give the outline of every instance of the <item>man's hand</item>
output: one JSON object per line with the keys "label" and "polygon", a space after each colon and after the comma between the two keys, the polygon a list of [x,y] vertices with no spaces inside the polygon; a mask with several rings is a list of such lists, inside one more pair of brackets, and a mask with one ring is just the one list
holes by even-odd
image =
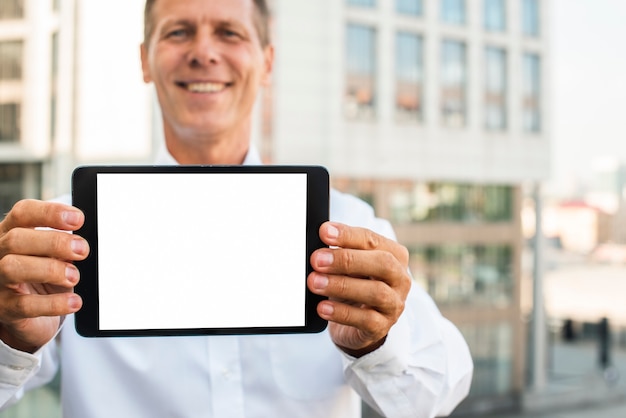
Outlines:
{"label": "man's hand", "polygon": [[411,279],[408,273],[408,250],[396,242],[379,235],[369,230],[326,221],[320,228],[320,239],[332,248],[319,249],[312,254],[311,263],[314,270],[307,279],[308,289],[317,294],[329,297],[329,300],[320,302],[317,309],[320,316],[329,321],[329,330],[334,343],[346,353],[358,357],[369,353],[382,345],[391,327],[403,312],[406,299],[411,286]]}
{"label": "man's hand", "polygon": [[[34,352],[47,342],[55,335],[60,323],[60,316],[76,312],[82,305],[81,297],[73,293],[73,288],[79,279],[79,272],[72,262],[86,258],[89,252],[88,244],[83,238],[61,231],[74,231],[80,228],[84,221],[84,215],[77,209],[63,204],[29,200],[22,200],[16,204],[0,224],[0,339],[13,348],[28,352]],[[36,227],[48,227],[56,230],[37,230]]]}

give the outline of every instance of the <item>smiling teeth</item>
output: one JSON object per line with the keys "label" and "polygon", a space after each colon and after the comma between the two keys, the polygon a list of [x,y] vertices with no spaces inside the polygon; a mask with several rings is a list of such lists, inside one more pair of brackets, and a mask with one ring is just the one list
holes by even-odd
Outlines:
{"label": "smiling teeth", "polygon": [[221,83],[187,83],[187,89],[192,92],[206,93],[210,93],[222,91],[225,87],[225,84]]}

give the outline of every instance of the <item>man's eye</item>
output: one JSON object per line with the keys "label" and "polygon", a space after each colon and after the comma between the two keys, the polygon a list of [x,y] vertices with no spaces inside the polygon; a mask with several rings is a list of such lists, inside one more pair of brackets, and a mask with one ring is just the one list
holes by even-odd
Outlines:
{"label": "man's eye", "polygon": [[168,31],[167,37],[172,38],[181,38],[186,36],[187,34],[187,30],[183,29],[177,29],[169,32]]}
{"label": "man's eye", "polygon": [[238,33],[234,31],[227,29],[222,29],[219,31],[221,35],[222,36],[226,38],[238,38],[240,37]]}

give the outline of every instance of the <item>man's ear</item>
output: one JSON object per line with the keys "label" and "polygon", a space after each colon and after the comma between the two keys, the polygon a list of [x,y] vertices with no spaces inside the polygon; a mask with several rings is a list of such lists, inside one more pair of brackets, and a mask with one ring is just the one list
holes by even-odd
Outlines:
{"label": "man's ear", "polygon": [[273,69],[274,57],[274,48],[271,44],[264,47],[264,65],[265,67],[263,76],[261,82],[263,86],[268,86],[271,81],[271,77]]}
{"label": "man's ear", "polygon": [[143,79],[145,83],[148,83],[152,82],[152,78],[150,72],[148,58],[148,51],[144,43],[143,42],[140,46],[140,53],[142,69]]}

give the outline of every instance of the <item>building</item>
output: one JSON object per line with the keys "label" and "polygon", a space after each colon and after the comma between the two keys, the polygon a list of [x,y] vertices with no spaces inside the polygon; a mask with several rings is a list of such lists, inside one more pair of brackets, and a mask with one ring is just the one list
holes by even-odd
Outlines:
{"label": "building", "polygon": [[459,326],[472,348],[476,370],[470,399],[462,406],[468,411],[513,405],[526,384],[525,357],[526,330],[520,309],[520,265],[523,240],[520,217],[523,184],[541,181],[549,176],[549,112],[548,81],[549,57],[547,0],[322,0],[314,1],[274,0],[274,32],[277,54],[270,112],[264,112],[263,148],[267,158],[276,163],[326,164],[336,187],[353,192],[370,202],[380,215],[393,221],[399,240],[411,250],[411,272],[418,283],[429,290],[447,317]]}
{"label": "building", "polygon": [[[522,183],[545,180],[549,169],[549,84],[548,0],[272,0],[273,30],[277,50],[273,83],[258,105],[254,138],[268,163],[322,164],[329,167],[335,187],[360,195],[394,223],[399,240],[411,250],[411,270],[417,283],[428,289],[444,312],[461,329],[472,348],[476,369],[471,395],[459,411],[480,411],[514,405],[526,382],[524,361],[526,334],[520,307],[520,264],[523,241],[521,226]],[[159,119],[151,89],[142,84],[139,60],[143,0],[110,0],[105,3],[81,0],[0,0],[0,211],[6,212],[19,197],[52,197],[68,191],[71,168],[84,163],[149,163],[160,141]]]}
{"label": "building", "polygon": [[[6,213],[14,202],[22,198],[50,198],[69,192],[71,171],[76,165],[109,161],[148,162],[153,152],[150,89],[143,84],[138,60],[142,31],[142,1],[86,2],[71,0],[0,0],[0,213]],[[111,21],[129,29],[102,36]]]}
{"label": "building", "polygon": [[[0,0],[0,219],[21,198],[53,198],[70,191],[70,179],[73,168],[79,164],[120,162],[127,163],[149,162],[156,148],[153,144],[152,127],[153,99],[150,88],[143,84],[139,59],[139,46],[142,36],[143,0],[109,0],[105,2],[76,0]],[[16,417],[61,417],[58,401],[58,380],[50,385],[28,394],[24,401],[0,415],[5,418]]]}
{"label": "building", "polygon": [[[57,75],[56,63],[52,62],[53,51],[58,43],[58,21],[53,21],[54,9],[59,4],[50,2],[47,14],[34,7],[31,11],[24,2],[3,0],[0,4],[0,184],[0,212],[5,214],[17,198],[24,196],[37,197],[41,195],[42,185],[41,181],[44,162],[51,153],[51,110],[54,92],[51,87],[52,81]],[[34,70],[36,65],[26,65],[27,61],[51,70],[43,72]],[[26,19],[27,13],[31,13],[31,20]]]}

